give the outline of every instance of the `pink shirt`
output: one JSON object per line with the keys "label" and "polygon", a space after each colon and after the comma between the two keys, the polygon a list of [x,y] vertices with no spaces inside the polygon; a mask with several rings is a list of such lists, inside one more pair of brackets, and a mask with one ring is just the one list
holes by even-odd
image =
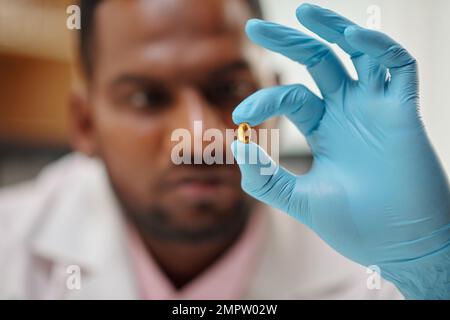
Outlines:
{"label": "pink shirt", "polygon": [[143,242],[135,229],[131,228],[130,237],[130,251],[141,300],[168,300],[175,299],[188,300],[211,299],[242,299],[253,269],[258,257],[264,235],[264,219],[259,212],[254,212],[248,222],[246,227],[238,239],[219,260],[192,281],[179,290],[175,288],[147,251]]}

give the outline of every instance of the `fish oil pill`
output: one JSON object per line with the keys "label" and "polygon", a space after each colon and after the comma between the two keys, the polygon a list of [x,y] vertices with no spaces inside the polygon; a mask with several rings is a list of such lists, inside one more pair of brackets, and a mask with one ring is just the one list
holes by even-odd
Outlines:
{"label": "fish oil pill", "polygon": [[238,140],[243,143],[247,144],[250,142],[251,138],[251,126],[247,123],[240,123],[238,129]]}

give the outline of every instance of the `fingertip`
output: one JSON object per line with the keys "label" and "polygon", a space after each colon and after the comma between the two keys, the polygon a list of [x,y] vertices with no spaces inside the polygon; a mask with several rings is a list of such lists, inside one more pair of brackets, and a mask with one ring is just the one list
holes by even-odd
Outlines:
{"label": "fingertip", "polygon": [[245,118],[242,113],[243,113],[242,108],[238,106],[233,112],[232,115],[232,119],[235,125],[238,125],[244,122],[250,123],[249,122],[249,121],[245,119]]}
{"label": "fingertip", "polygon": [[249,122],[245,120],[245,117],[244,110],[241,106],[241,104],[236,107],[231,115],[231,117],[233,120],[234,124],[238,126],[239,125],[244,122]]}
{"label": "fingertip", "polygon": [[249,39],[253,42],[268,49],[271,49],[274,45],[273,41],[277,42],[282,35],[287,32],[293,31],[282,25],[276,23],[263,20],[255,19],[251,19],[246,23],[245,31]]}
{"label": "fingertip", "polygon": [[251,39],[255,36],[254,35],[258,33],[261,29],[261,27],[264,22],[263,20],[253,18],[248,20],[245,27],[245,31],[248,37]]}
{"label": "fingertip", "polygon": [[246,24],[246,28],[251,28],[261,23],[262,21],[263,23],[263,20],[255,18],[251,18],[253,19],[249,19]]}
{"label": "fingertip", "polygon": [[296,10],[296,15],[299,21],[302,22],[302,19],[308,16],[312,13],[315,8],[315,6],[309,3],[302,3]]}
{"label": "fingertip", "polygon": [[254,96],[250,96],[243,101],[236,107],[232,113],[232,119],[234,123],[234,124],[238,125],[245,122],[249,124],[251,126],[255,126],[259,124],[258,122],[257,124],[258,119],[252,111],[251,104],[250,100],[251,102]]}
{"label": "fingertip", "polygon": [[240,124],[239,117],[239,116],[236,111],[233,111],[232,116],[232,120],[235,125],[239,125]]}

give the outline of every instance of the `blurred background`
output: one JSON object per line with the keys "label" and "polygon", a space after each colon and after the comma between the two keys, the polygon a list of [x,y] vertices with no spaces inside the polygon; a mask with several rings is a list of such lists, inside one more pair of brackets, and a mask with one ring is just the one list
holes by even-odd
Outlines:
{"label": "blurred background", "polygon": [[[73,61],[75,49],[74,41],[77,32],[66,28],[67,6],[76,4],[76,0],[0,0],[0,187],[33,178],[44,165],[70,151],[68,145],[67,98],[74,79]],[[405,46],[419,61],[420,70],[422,115],[430,137],[447,171],[450,172],[450,93],[450,43],[448,14],[450,10],[450,1],[446,0],[345,0],[313,0],[309,2],[336,10],[359,24],[386,32]],[[281,121],[281,162],[298,171],[304,171],[311,162],[308,147],[299,133],[286,121]],[[305,30],[295,20],[295,9],[303,1],[295,0],[261,0],[262,10],[266,19],[285,24]],[[302,82],[318,93],[310,77],[303,67],[275,54],[269,55],[284,84]],[[355,73],[348,58],[336,48],[351,72]]]}

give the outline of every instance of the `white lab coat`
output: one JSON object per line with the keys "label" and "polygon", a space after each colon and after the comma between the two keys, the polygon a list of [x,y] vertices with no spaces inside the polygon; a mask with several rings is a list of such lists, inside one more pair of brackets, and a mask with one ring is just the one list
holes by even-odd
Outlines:
{"label": "white lab coat", "polygon": [[[76,154],[71,154],[46,168],[35,181],[0,191],[0,299],[138,299],[138,293],[128,254],[123,221],[109,186],[104,168],[98,161]],[[245,297],[249,299],[402,299],[401,293],[391,284],[381,280],[381,288],[369,288],[368,283],[376,284],[376,278],[364,268],[339,255],[308,229],[290,217],[266,207],[263,213],[267,223],[267,234],[258,266],[252,274]],[[70,266],[81,267],[80,289],[73,285],[73,270]]]}

